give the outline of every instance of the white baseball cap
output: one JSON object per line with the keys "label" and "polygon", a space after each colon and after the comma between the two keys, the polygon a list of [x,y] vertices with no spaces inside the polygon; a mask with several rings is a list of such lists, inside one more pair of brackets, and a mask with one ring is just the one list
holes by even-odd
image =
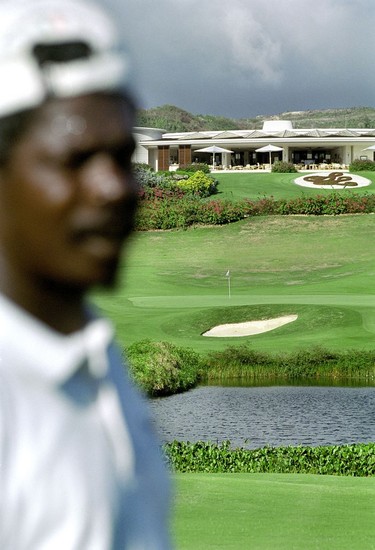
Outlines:
{"label": "white baseball cap", "polygon": [[[121,90],[130,87],[130,60],[120,43],[118,32],[113,22],[101,8],[85,0],[5,0],[0,3],[0,117],[38,106],[49,96],[58,97],[70,97],[102,91]],[[46,45],[62,49],[68,48],[73,42],[83,45],[84,55],[65,61],[41,61],[38,51]]]}

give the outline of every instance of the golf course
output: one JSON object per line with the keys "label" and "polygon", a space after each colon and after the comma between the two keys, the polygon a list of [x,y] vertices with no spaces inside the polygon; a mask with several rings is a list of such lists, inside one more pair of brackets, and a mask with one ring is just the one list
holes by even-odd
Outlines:
{"label": "golf course", "polygon": [[[137,232],[123,261],[118,288],[109,292],[97,291],[93,297],[95,303],[116,324],[118,341],[123,348],[141,340],[166,341],[202,354],[244,344],[257,351],[275,353],[309,349],[320,346],[332,351],[353,350],[373,350],[375,338],[375,253],[375,214],[346,214],[334,216],[292,215],[253,216],[231,224],[215,226],[196,226],[183,230]],[[178,550],[220,549],[291,550],[350,550],[375,548],[375,479],[297,474],[187,474],[174,474],[175,506],[173,520],[173,534]],[[219,181],[217,199],[235,201],[245,198],[258,199],[269,196],[285,199],[330,194],[332,190],[303,188],[293,183],[300,174],[255,173],[215,174]],[[289,316],[293,321],[268,331],[246,336],[204,337],[205,332],[219,325],[270,320]],[[375,171],[360,174],[373,182],[368,187],[339,191],[361,195],[375,193]]]}

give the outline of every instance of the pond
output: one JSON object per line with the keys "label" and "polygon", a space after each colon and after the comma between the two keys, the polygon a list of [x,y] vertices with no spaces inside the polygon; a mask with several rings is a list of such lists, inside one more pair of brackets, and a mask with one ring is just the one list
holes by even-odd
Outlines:
{"label": "pond", "polygon": [[248,448],[257,448],[265,446],[306,445],[310,446],[343,444],[375,441],[375,387],[346,387],[312,386],[299,386],[228,387],[216,386],[201,386],[185,393],[151,400],[151,406],[159,435],[163,442],[178,440],[194,442],[198,440],[216,442],[231,440],[232,446]]}

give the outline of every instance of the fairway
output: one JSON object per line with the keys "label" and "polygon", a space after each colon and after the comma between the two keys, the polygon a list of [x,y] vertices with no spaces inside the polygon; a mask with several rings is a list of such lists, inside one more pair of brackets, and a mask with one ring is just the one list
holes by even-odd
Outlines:
{"label": "fairway", "polygon": [[[121,284],[114,293],[100,293],[95,296],[96,302],[117,324],[119,341],[125,345],[147,338],[154,340],[164,340],[200,351],[222,349],[230,345],[246,343],[258,350],[283,351],[320,345],[334,350],[351,349],[373,349],[375,330],[375,294],[374,289],[375,261],[372,244],[375,236],[375,216],[370,215],[320,216],[268,216],[251,218],[225,226],[191,228],[185,231],[174,231],[137,233],[126,261],[127,267],[121,270]],[[268,319],[284,315],[298,315],[297,321],[263,334],[237,338],[211,338],[202,336],[203,332],[218,324]],[[231,295],[229,298],[226,273],[231,270]]]}
{"label": "fairway", "polygon": [[173,525],[173,532],[178,550],[306,550],[369,550],[375,548],[375,478],[336,477],[300,474],[176,474],[175,479],[175,515]]}

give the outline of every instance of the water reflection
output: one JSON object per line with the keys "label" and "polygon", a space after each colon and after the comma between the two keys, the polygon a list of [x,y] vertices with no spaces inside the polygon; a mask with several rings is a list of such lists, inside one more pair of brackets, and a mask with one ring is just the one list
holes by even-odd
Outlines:
{"label": "water reflection", "polygon": [[193,442],[199,440],[218,442],[229,439],[233,445],[248,448],[256,448],[268,445],[274,446],[287,445],[328,445],[375,441],[375,387],[292,386],[272,386],[248,387],[201,386],[183,394],[152,400],[151,405],[154,413],[156,426],[163,441],[171,441],[175,439]]}

